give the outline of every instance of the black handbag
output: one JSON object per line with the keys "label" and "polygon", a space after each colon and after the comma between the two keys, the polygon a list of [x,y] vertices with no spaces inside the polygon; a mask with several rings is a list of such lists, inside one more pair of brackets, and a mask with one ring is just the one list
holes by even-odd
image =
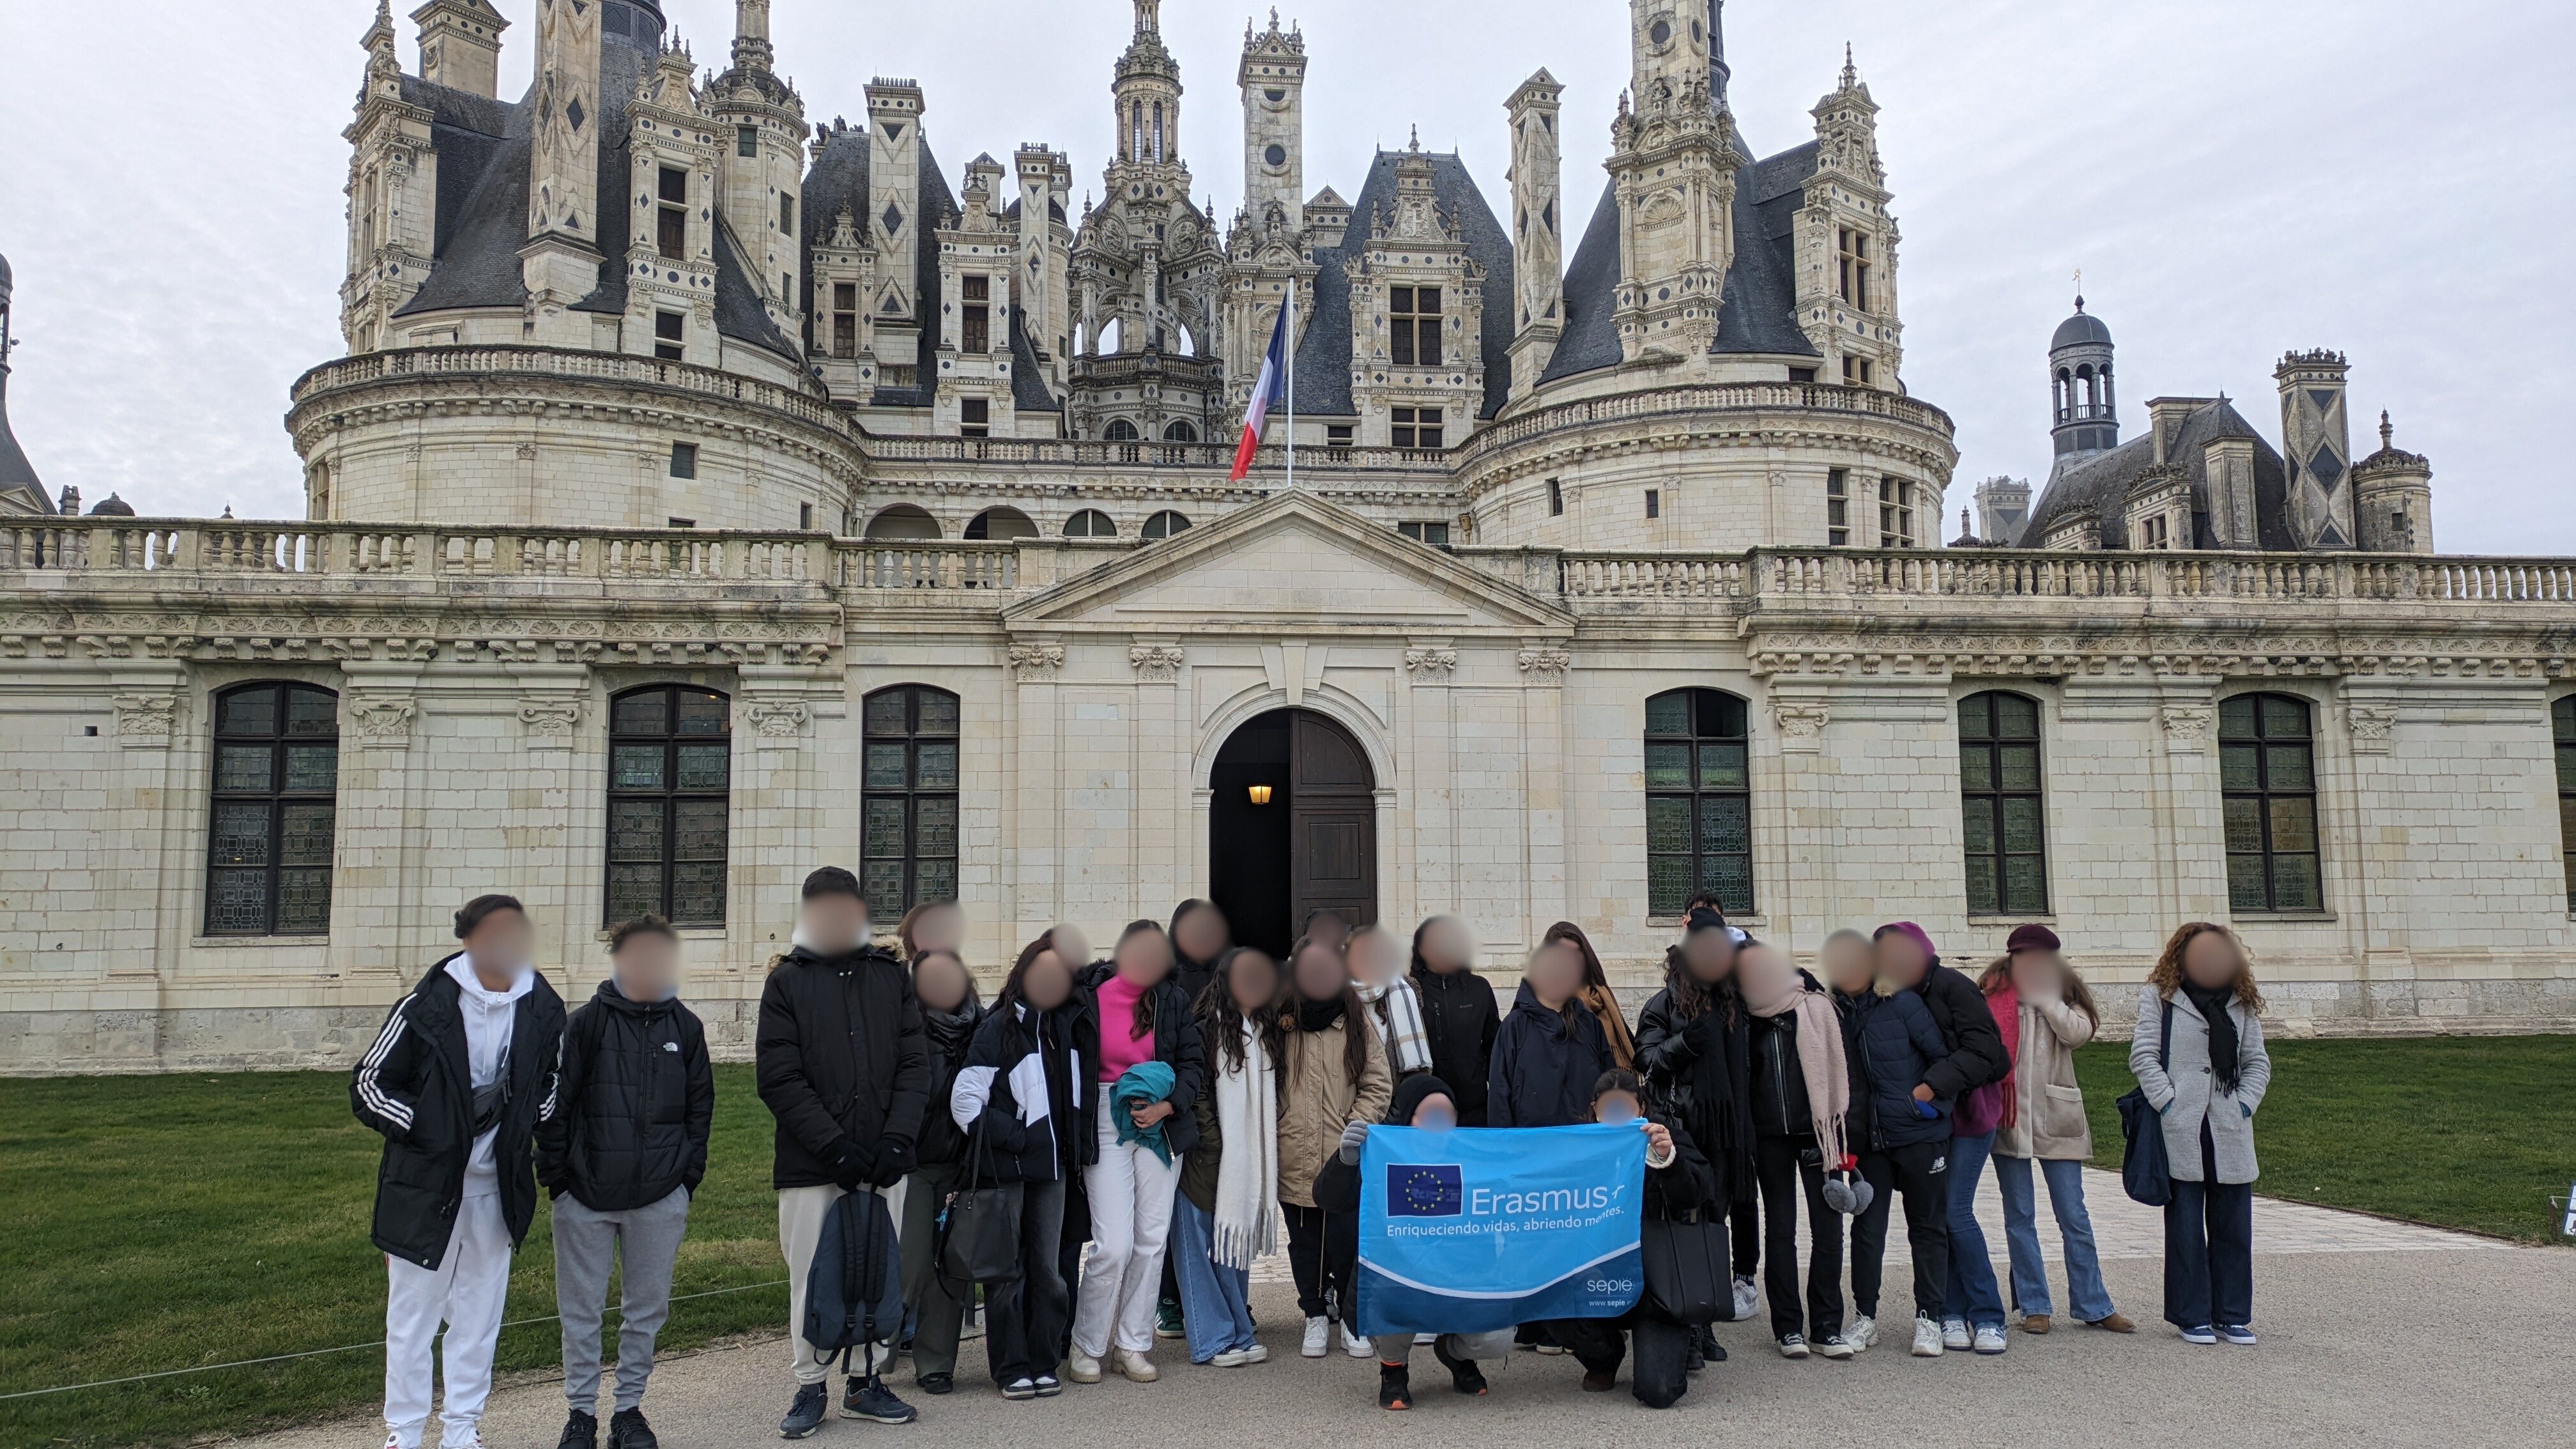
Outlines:
{"label": "black handbag", "polygon": [[1730,1313],[1732,1306],[1729,1235],[1723,1216],[1693,1212],[1681,1218],[1653,1218],[1640,1223],[1640,1245],[1647,1303],[1662,1316],[1686,1324],[1706,1324]]}
{"label": "black handbag", "polygon": [[[2120,1096],[2115,1103],[2125,1141],[2122,1168],[2123,1187],[2129,1197],[2143,1205],[2162,1207],[2171,1202],[2172,1190],[2167,1152],[2159,1115],[2149,1103],[2141,1085]],[[2174,1006],[2169,998],[2163,1003],[2157,1059],[2160,1070],[2168,1067]]]}
{"label": "black handbag", "polygon": [[[1011,1280],[1019,1275],[1021,1225],[1024,1191],[1022,1183],[976,1183],[988,1174],[989,1155],[984,1116],[979,1116],[968,1144],[964,1177],[942,1206],[936,1224],[936,1261],[944,1278],[959,1284],[987,1284]],[[985,1115],[997,1108],[988,1102]]]}

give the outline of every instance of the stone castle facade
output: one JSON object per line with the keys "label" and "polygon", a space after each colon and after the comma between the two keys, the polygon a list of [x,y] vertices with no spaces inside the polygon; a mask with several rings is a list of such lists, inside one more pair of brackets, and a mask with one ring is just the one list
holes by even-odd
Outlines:
{"label": "stone castle facade", "polygon": [[[2393,446],[2354,456],[2345,357],[2294,351],[2280,365],[2277,440],[2220,397],[2157,397],[2124,442],[2109,328],[2079,305],[2048,349],[2053,469],[2044,485],[1989,479],[1955,545],[1938,537],[1956,453],[1949,416],[1905,387],[1897,222],[1871,95],[1847,57],[1789,149],[1762,156],[1737,125],[1717,0],[1627,0],[1632,69],[1594,187],[1564,174],[1559,84],[1543,69],[1502,97],[1512,169],[1490,198],[1457,157],[1407,146],[1309,191],[1302,86],[1330,54],[1271,17],[1235,58],[1246,190],[1229,220],[1190,192],[1182,69],[1148,0],[1110,74],[1117,149],[1079,200],[1072,157],[1039,142],[947,170],[930,148],[940,107],[909,80],[867,82],[858,119],[821,120],[780,73],[765,0],[741,0],[727,68],[701,68],[649,0],[538,0],[536,83],[516,102],[495,95],[504,20],[482,0],[428,0],[412,71],[380,6],[350,140],[346,353],[297,381],[286,422],[309,492],[303,522],[83,517],[29,485],[0,520],[1,1070],[131,1070],[345,1060],[471,893],[510,890],[537,914],[546,965],[586,992],[614,919],[660,909],[690,937],[694,996],[734,1047],[812,864],[858,868],[887,926],[909,903],[960,899],[983,968],[1056,920],[1112,928],[1210,894],[1265,944],[1317,906],[1399,923],[1455,911],[1502,972],[1556,919],[1580,921],[1626,984],[1643,986],[1694,891],[1803,954],[1836,927],[1911,917],[1968,960],[2020,919],[2050,920],[2097,983],[2136,980],[2179,921],[2233,921],[2292,1030],[2500,1029],[2575,1024],[2576,561],[2434,555],[2429,463]],[[1245,481],[1226,476],[1254,376],[1295,287],[1295,486],[1277,420]]]}

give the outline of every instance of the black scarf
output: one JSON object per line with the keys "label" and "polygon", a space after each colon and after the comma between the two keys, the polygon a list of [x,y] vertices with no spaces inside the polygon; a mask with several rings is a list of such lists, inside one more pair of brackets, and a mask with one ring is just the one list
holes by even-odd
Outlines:
{"label": "black scarf", "polygon": [[970,994],[953,1014],[925,1006],[920,1010],[928,1042],[947,1070],[953,1070],[964,1062],[969,1043],[983,1015],[983,1009]]}
{"label": "black scarf", "polygon": [[1320,1032],[1328,1029],[1346,1013],[1346,1002],[1344,996],[1336,995],[1321,1001],[1300,999],[1297,1006],[1298,1029],[1303,1032]]}
{"label": "black scarf", "polygon": [[2239,1076],[2239,1050],[2237,1028],[2227,1008],[2236,995],[2233,983],[2215,988],[2207,988],[2185,981],[2184,990],[2207,1024],[2208,1048],[2214,1080],[2222,1093],[2232,1095],[2237,1088]]}

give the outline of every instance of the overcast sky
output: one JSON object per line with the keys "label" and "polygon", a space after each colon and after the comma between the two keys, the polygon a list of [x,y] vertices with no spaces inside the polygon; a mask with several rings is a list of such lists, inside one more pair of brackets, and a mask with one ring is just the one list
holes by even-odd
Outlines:
{"label": "overcast sky", "polygon": [[[1903,233],[1900,279],[1908,390],[1954,415],[1961,451],[1944,536],[1979,478],[2046,474],[2045,343],[2069,306],[2072,274],[2118,339],[2124,423],[2134,432],[2149,396],[2225,392],[2278,443],[2272,366],[2286,349],[2328,346],[2350,354],[2357,450],[2376,448],[2363,424],[2392,409],[2399,443],[2434,460],[2436,539],[2447,552],[2576,553],[2568,430],[2576,381],[2568,268],[2576,200],[2576,9],[2571,0],[2137,0],[2115,5],[1995,0],[1740,0],[1725,15],[1735,111],[1749,147],[1764,156],[1805,140],[1849,42],[1881,111],[1881,145]],[[144,513],[300,517],[299,466],[280,422],[293,379],[337,352],[348,124],[373,0],[115,0],[98,6],[0,0],[0,249],[15,266],[20,337],[9,412],[46,483],[122,495]],[[1372,146],[1400,146],[1415,123],[1427,148],[1461,150],[1498,214],[1508,208],[1503,99],[1541,65],[1565,84],[1567,212],[1589,216],[1627,59],[1624,0],[1304,0],[1282,8],[1308,42],[1306,184],[1356,194]],[[1129,0],[1003,0],[900,6],[863,0],[775,0],[778,54],[815,120],[861,115],[869,76],[916,76],[927,90],[927,132],[953,187],[972,156],[1039,140],[1072,154],[1079,190],[1094,190],[1111,140],[1109,71],[1132,26]],[[1241,192],[1235,67],[1249,8],[1237,0],[1165,0],[1163,26],[1188,86],[1181,143],[1201,196],[1230,218]],[[732,0],[662,0],[703,66],[725,64]],[[520,95],[531,69],[534,0],[496,0],[509,19],[502,91]],[[405,68],[418,67],[409,21],[398,18]]]}

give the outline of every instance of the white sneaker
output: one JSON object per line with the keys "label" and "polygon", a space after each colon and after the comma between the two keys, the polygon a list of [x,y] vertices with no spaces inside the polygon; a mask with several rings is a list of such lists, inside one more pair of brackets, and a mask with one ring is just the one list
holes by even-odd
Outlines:
{"label": "white sneaker", "polygon": [[1758,1305],[1758,1294],[1755,1281],[1751,1276],[1736,1276],[1733,1280],[1732,1307],[1734,1319],[1738,1321],[1749,1319]]}
{"label": "white sneaker", "polygon": [[1947,1318],[1941,1321],[1942,1339],[1945,1349],[1956,1351],[1970,1350],[1973,1342],[1973,1335],[1967,1322],[1963,1319]]}
{"label": "white sneaker", "polygon": [[1252,1362],[1250,1350],[1241,1349],[1219,1351],[1208,1361],[1211,1366],[1226,1368],[1246,1365]]}
{"label": "white sneaker", "polygon": [[1944,1338],[1942,1326],[1928,1315],[1917,1315],[1911,1351],[1914,1357],[1940,1357],[1944,1352]]}
{"label": "white sneaker", "polygon": [[1861,1315],[1854,1318],[1846,1328],[1842,1337],[1855,1353],[1863,1351],[1877,1343],[1879,1331],[1875,1318],[1869,1315]]}
{"label": "white sneaker", "polygon": [[1330,1319],[1319,1315],[1307,1317],[1301,1349],[1302,1356],[1309,1358],[1319,1358],[1324,1357],[1329,1347]]}
{"label": "white sneaker", "polygon": [[1073,1346],[1069,1350],[1066,1376],[1071,1382],[1079,1384],[1096,1384],[1101,1381],[1102,1369],[1100,1360]]}
{"label": "white sneaker", "polygon": [[1121,1348],[1113,1350],[1111,1361],[1116,1370],[1129,1380],[1137,1384],[1155,1382],[1159,1375],[1157,1367],[1142,1353]]}
{"label": "white sneaker", "polygon": [[1373,1340],[1366,1336],[1353,1333],[1346,1325],[1342,1330],[1344,1348],[1349,1357],[1356,1359],[1374,1359],[1375,1355]]}
{"label": "white sneaker", "polygon": [[1256,1343],[1244,1350],[1246,1364],[1257,1364],[1266,1362],[1269,1356],[1267,1346]]}
{"label": "white sneaker", "polygon": [[1780,1336],[1777,1342],[1778,1353],[1785,1359],[1804,1359],[1809,1357],[1809,1348],[1802,1334],[1794,1332]]}
{"label": "white sneaker", "polygon": [[2003,1328],[1993,1325],[1980,1325],[1974,1330],[1973,1347],[1975,1354],[1991,1356],[2004,1354],[2009,1347]]}
{"label": "white sneaker", "polygon": [[1829,1360],[1850,1360],[1856,1351],[1846,1335],[1838,1333],[1826,1337],[1815,1345],[1816,1350]]}

